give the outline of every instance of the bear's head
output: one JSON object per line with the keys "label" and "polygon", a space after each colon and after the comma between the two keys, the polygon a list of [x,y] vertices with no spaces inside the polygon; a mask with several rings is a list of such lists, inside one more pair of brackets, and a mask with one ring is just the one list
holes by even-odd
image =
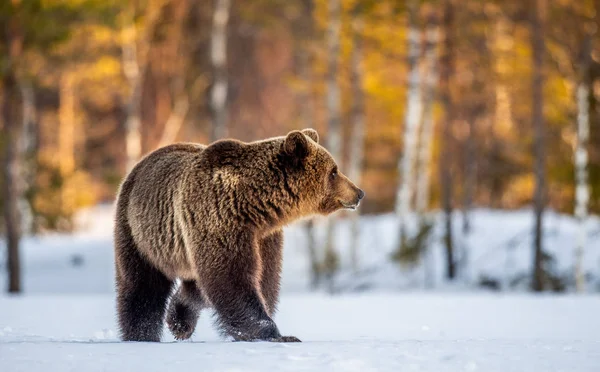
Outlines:
{"label": "bear's head", "polygon": [[336,163],[332,156],[324,147],[320,145],[318,133],[313,129],[305,129],[301,131],[296,130],[288,133],[283,142],[281,151],[288,160],[289,173],[292,177],[300,198],[301,209],[303,215],[318,214],[326,215],[341,209],[356,209],[363,198],[365,193],[340,172]]}

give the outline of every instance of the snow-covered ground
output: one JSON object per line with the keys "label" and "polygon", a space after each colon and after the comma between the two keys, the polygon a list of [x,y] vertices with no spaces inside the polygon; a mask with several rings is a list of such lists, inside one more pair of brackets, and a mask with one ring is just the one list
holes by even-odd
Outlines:
{"label": "snow-covered ground", "polygon": [[165,342],[158,344],[117,342],[113,297],[106,295],[84,296],[28,296],[21,298],[2,298],[0,304],[0,371],[138,371],[194,370],[207,371],[283,371],[292,370],[317,371],[496,371],[500,372],[519,371],[543,372],[562,371],[597,371],[600,366],[600,299],[596,297],[533,297],[524,295],[494,296],[490,294],[379,294],[328,296],[314,294],[284,295],[276,320],[283,333],[297,336],[304,341],[300,344],[237,343],[220,340],[213,328],[209,314],[203,314],[192,341],[174,342],[165,330]]}
{"label": "snow-covered ground", "polygon": [[[392,216],[367,217],[361,221],[360,272],[353,276],[348,269],[348,224],[343,220],[337,227],[337,246],[342,258],[342,272],[338,279],[338,287],[347,291],[335,296],[309,292],[304,231],[297,226],[286,229],[282,301],[276,320],[283,334],[297,336],[305,342],[298,344],[236,343],[217,338],[209,313],[203,314],[192,341],[175,342],[165,329],[163,344],[119,343],[115,321],[112,239],[112,206],[99,206],[78,216],[83,230],[73,235],[52,235],[24,238],[24,296],[0,295],[0,371],[161,371],[182,368],[205,371],[261,371],[274,370],[341,371],[600,371],[600,298],[595,293],[579,296],[571,294],[534,296],[522,291],[497,293],[472,290],[474,280],[483,275],[499,278],[529,272],[531,261],[530,235],[532,214],[528,211],[505,212],[482,210],[475,211],[473,235],[469,239],[469,274],[460,284],[450,287],[443,282],[443,259],[438,230],[432,240],[434,291],[423,292],[423,266],[404,271],[389,261],[389,254],[395,247],[396,225]],[[558,272],[571,271],[576,228],[573,218],[550,213],[546,221],[546,248],[555,258]],[[600,267],[600,221],[596,218],[589,222],[590,237],[586,251],[585,268],[588,273],[597,277]],[[598,290],[591,278],[588,290]],[[5,286],[3,274],[0,285]]]}

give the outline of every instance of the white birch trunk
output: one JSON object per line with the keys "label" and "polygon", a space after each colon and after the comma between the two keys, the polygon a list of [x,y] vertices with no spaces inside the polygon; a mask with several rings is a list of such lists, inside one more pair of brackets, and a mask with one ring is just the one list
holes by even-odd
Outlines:
{"label": "white birch trunk", "polygon": [[[340,97],[339,86],[337,81],[338,69],[338,63],[340,51],[341,8],[340,0],[329,0],[329,17],[327,35],[328,65],[327,78],[327,92],[326,103],[328,119],[327,148],[337,162],[341,164],[341,139],[340,116]],[[330,217],[327,221],[327,230],[325,250],[325,273],[328,280],[329,289],[333,291],[333,276],[337,268],[338,257],[334,247],[334,230],[336,223],[335,218]]]}
{"label": "white birch trunk", "polygon": [[140,57],[138,54],[138,40],[136,27],[132,18],[128,25],[121,31],[122,43],[121,47],[122,51],[121,55],[123,67],[123,71],[128,82],[130,91],[129,98],[127,105],[127,118],[125,122],[125,153],[127,157],[127,172],[131,171],[142,155],[142,136],[141,132],[142,120],[141,115],[142,93],[142,78],[143,74],[140,64]]}
{"label": "white birch trunk", "polygon": [[[364,92],[363,83],[364,73],[362,61],[363,59],[363,45],[362,34],[364,30],[364,21],[358,10],[354,14],[354,18],[352,22],[353,44],[351,63],[351,80],[353,101],[352,110],[352,131],[350,143],[349,177],[355,184],[360,185],[361,181],[363,160],[365,131]],[[353,271],[357,273],[359,264],[358,255],[358,251],[360,244],[360,215],[357,211],[351,214],[351,237],[350,242],[351,266]]]}
{"label": "white birch trunk", "polygon": [[122,64],[124,73],[129,84],[130,90],[130,94],[127,109],[127,117],[125,126],[126,134],[126,165],[128,173],[133,168],[142,155],[142,138],[141,134],[142,126],[141,114],[142,92],[143,80],[148,63],[152,37],[157,23],[162,13],[162,8],[166,3],[163,1],[159,1],[146,9],[143,31],[138,33],[134,20],[135,16],[135,5],[131,3],[131,8],[127,10],[129,19],[126,25],[121,31]]}
{"label": "white birch trunk", "polygon": [[[18,82],[23,102],[23,112],[22,124],[23,122],[22,137],[20,147],[22,154],[20,155],[23,160],[24,166],[22,170],[22,177],[25,188],[31,187],[35,183],[36,167],[37,126],[37,114],[35,97],[35,93],[31,82],[21,81]],[[25,195],[21,195],[21,199],[19,203],[22,219],[23,233],[29,233],[34,231],[34,220],[33,211]]]}
{"label": "white birch trunk", "polygon": [[437,45],[439,41],[439,30],[437,24],[432,24],[427,31],[427,43],[424,55],[428,68],[424,84],[425,85],[423,98],[424,104],[418,160],[419,168],[417,173],[416,200],[416,210],[419,215],[423,215],[427,209],[429,204],[430,190],[430,165],[432,157],[432,145],[435,125],[433,111],[438,80],[437,62],[438,58]]}
{"label": "white birch trunk", "polygon": [[589,88],[587,80],[583,78],[578,87],[577,94],[578,115],[577,124],[577,139],[575,155],[576,182],[575,205],[575,213],[578,223],[577,246],[575,254],[575,266],[576,286],[577,292],[583,292],[585,289],[585,279],[583,266],[587,232],[586,225],[588,214],[589,192],[587,167],[588,163],[588,153],[587,148],[590,130],[589,123]]}
{"label": "white birch trunk", "polygon": [[415,4],[410,4],[411,8],[409,12],[408,51],[408,79],[406,113],[404,127],[404,136],[403,153],[398,164],[400,180],[399,179],[395,208],[399,221],[399,247],[402,247],[406,238],[406,220],[410,211],[413,192],[414,164],[417,142],[417,136],[422,113],[422,96],[420,88],[421,82],[421,76],[418,65],[420,54],[420,32],[416,23],[416,15]]}
{"label": "white birch trunk", "polygon": [[130,23],[122,30],[122,36],[123,40],[122,49],[122,62],[125,75],[129,83],[130,89],[130,94],[127,109],[127,116],[125,126],[126,136],[125,140],[126,144],[126,171],[129,172],[141,157],[142,152],[141,135],[141,124],[142,72],[139,64],[139,60],[137,44],[137,31],[132,19]]}
{"label": "white birch trunk", "polygon": [[228,91],[227,58],[227,30],[230,14],[231,0],[215,0],[214,5],[212,30],[211,35],[211,51],[210,55],[213,73],[213,84],[210,95],[210,102],[212,113],[212,127],[211,140],[214,141],[227,136],[227,112],[226,108]]}
{"label": "white birch trunk", "polygon": [[[298,36],[302,41],[298,52],[299,74],[304,86],[299,95],[298,99],[300,108],[299,113],[300,119],[304,128],[309,128],[314,126],[314,109],[312,97],[312,92],[313,76],[311,64],[312,60],[311,46],[314,26],[313,15],[314,4],[313,0],[303,0],[299,34]],[[311,219],[305,223],[305,230],[307,250],[310,266],[309,272],[311,289],[316,289],[320,283],[321,277],[320,261],[317,250],[317,240],[315,236],[315,221]]]}
{"label": "white birch trunk", "polygon": [[166,146],[173,143],[176,139],[177,135],[181,129],[188,111],[189,107],[189,101],[187,95],[182,95],[177,99],[173,108],[170,115],[167,120],[159,143],[159,147]]}
{"label": "white birch trunk", "polygon": [[[433,10],[429,18],[426,33],[426,42],[424,54],[425,61],[427,68],[424,81],[423,104],[423,113],[422,122],[420,130],[420,140],[417,163],[418,167],[416,185],[416,200],[415,205],[416,211],[420,218],[421,229],[425,222],[425,214],[429,205],[430,197],[430,168],[432,156],[432,146],[435,126],[433,111],[436,99],[436,90],[438,82],[438,51],[437,47],[439,40],[439,29],[438,20]],[[423,261],[424,286],[431,289],[434,285],[434,271],[433,256],[429,244],[424,254]]]}

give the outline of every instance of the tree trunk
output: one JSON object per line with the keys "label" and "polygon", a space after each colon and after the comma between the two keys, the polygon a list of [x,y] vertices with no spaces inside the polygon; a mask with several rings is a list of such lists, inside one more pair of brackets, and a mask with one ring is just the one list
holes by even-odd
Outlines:
{"label": "tree trunk", "polygon": [[9,286],[8,291],[16,294],[21,291],[21,278],[19,246],[21,235],[21,214],[19,210],[18,203],[21,197],[21,163],[19,145],[21,138],[21,127],[18,116],[19,107],[17,82],[13,70],[9,69],[5,74],[3,80],[4,101],[2,110],[3,120],[6,130],[6,145],[4,177],[4,215],[6,227],[6,232],[8,259]]}
{"label": "tree trunk", "polygon": [[[37,161],[36,157],[38,142],[38,136],[37,115],[35,95],[33,86],[30,82],[20,81],[19,86],[23,102],[22,135],[21,147],[23,163],[22,176],[23,183],[27,188],[32,187],[35,183],[36,167]],[[24,190],[23,195],[21,195],[21,203],[22,233],[35,232],[36,227],[35,224],[34,212],[25,195],[28,190]]]}
{"label": "tree trunk", "polygon": [[228,84],[227,61],[227,28],[230,15],[231,0],[214,0],[213,21],[211,36],[211,60],[213,75],[213,85],[211,91],[210,101],[212,117],[212,125],[211,140],[214,141],[227,136],[227,104]]}
{"label": "tree trunk", "polygon": [[160,19],[165,2],[160,2],[155,6],[149,6],[144,9],[144,25],[142,32],[138,33],[134,20],[136,16],[136,2],[131,2],[127,11],[128,22],[122,30],[122,61],[124,73],[129,83],[130,94],[127,106],[127,117],[125,126],[126,136],[125,140],[126,144],[127,172],[132,169],[142,156],[142,102],[143,84],[148,64],[148,58],[156,25]]}
{"label": "tree trunk", "polygon": [[589,35],[584,42],[580,66],[580,79],[577,94],[578,115],[577,126],[577,139],[575,153],[575,179],[576,183],[575,204],[575,214],[578,224],[578,234],[577,245],[575,253],[575,272],[576,288],[579,293],[585,291],[585,275],[583,267],[585,248],[587,235],[586,224],[588,217],[589,191],[587,165],[588,167],[588,143],[590,134],[589,111],[590,82],[589,67],[591,55],[591,45],[592,39]]}
{"label": "tree trunk", "polygon": [[[329,0],[329,15],[327,35],[327,43],[328,67],[326,79],[327,89],[327,98],[326,103],[328,119],[327,148],[338,164],[342,161],[341,142],[340,113],[340,95],[339,86],[337,81],[338,69],[338,63],[340,51],[341,6],[340,0]],[[334,230],[336,223],[336,219],[331,217],[328,220],[325,250],[324,272],[328,282],[329,290],[333,290],[333,276],[338,266],[338,256],[334,247]]]}
{"label": "tree trunk", "polygon": [[147,41],[143,38],[139,41],[137,37],[136,27],[133,20],[133,15],[131,15],[131,21],[122,31],[123,42],[122,47],[122,62],[125,75],[129,83],[130,94],[127,106],[127,116],[125,125],[126,159],[126,171],[130,172],[141,157],[142,152],[141,117],[142,82],[144,70],[140,65],[140,57],[138,54],[138,43],[142,44]]}
{"label": "tree trunk", "polygon": [[465,146],[465,171],[463,193],[463,213],[462,230],[465,237],[471,233],[471,211],[473,204],[473,196],[475,188],[476,177],[475,138],[475,121],[480,118],[474,117],[468,119],[468,134]]}
{"label": "tree trunk", "polygon": [[[23,37],[17,16],[13,14],[2,28],[8,51],[8,56],[2,81],[4,101],[2,107],[2,119],[5,127],[6,141],[4,172],[4,216],[5,220],[8,258],[8,292],[13,293],[21,292],[21,268],[19,247],[21,235],[21,218],[18,203],[22,195],[22,189],[20,149],[22,127],[19,117],[20,110],[19,93],[16,70],[22,50]],[[19,5],[13,0],[11,5],[15,7]]]}
{"label": "tree trunk", "polygon": [[[302,0],[302,11],[299,22],[299,28],[297,37],[301,40],[301,44],[298,50],[298,68],[300,77],[304,84],[298,97],[299,105],[299,113],[300,119],[304,128],[311,128],[314,124],[314,109],[312,97],[312,87],[313,81],[311,45],[313,38],[313,30],[314,26],[313,17],[314,4],[313,0]],[[308,220],[305,225],[305,232],[307,239],[307,248],[310,270],[310,287],[316,290],[321,280],[320,261],[317,252],[317,244],[315,235],[314,220]]]}
{"label": "tree trunk", "polygon": [[543,110],[543,81],[544,77],[543,62],[545,52],[544,27],[546,12],[546,0],[536,0],[533,4],[530,26],[531,34],[531,47],[533,52],[532,65],[533,76],[532,83],[532,121],[534,129],[535,177],[534,212],[535,221],[534,234],[534,262],[532,287],[534,291],[542,291],[544,287],[543,246],[543,217],[546,200],[546,184],[545,175],[546,169],[545,160],[545,128]]}
{"label": "tree trunk", "polygon": [[189,107],[189,101],[187,95],[184,94],[177,98],[174,106],[165,124],[161,138],[159,142],[159,147],[163,147],[175,142],[177,135],[181,129],[188,111]]}
{"label": "tree trunk", "polygon": [[[353,46],[351,60],[351,86],[353,99],[351,112],[352,120],[352,130],[350,146],[349,171],[349,178],[356,184],[360,184],[361,180],[363,160],[365,131],[365,102],[363,83],[364,75],[363,64],[363,42],[364,20],[361,14],[361,8],[357,5],[353,13],[352,28],[352,34]],[[360,243],[360,214],[356,212],[351,214],[351,236],[350,243],[351,267],[354,272],[358,272],[358,251]]]}
{"label": "tree trunk", "polygon": [[[426,221],[425,214],[429,204],[430,190],[430,169],[432,154],[432,145],[434,133],[434,121],[433,110],[436,99],[436,91],[438,80],[438,58],[437,45],[439,41],[439,21],[436,9],[431,9],[427,17],[426,36],[424,51],[424,57],[426,65],[425,76],[423,83],[424,87],[423,92],[423,113],[420,136],[419,150],[417,156],[416,207],[416,211],[419,216],[420,229],[425,228]],[[424,254],[424,283],[426,288],[432,288],[434,284],[433,256],[430,246],[428,245]]]}
{"label": "tree trunk", "polygon": [[450,81],[454,74],[454,6],[452,0],[445,0],[443,21],[444,35],[445,35],[443,53],[441,57],[440,66],[441,71],[440,76],[440,96],[444,109],[442,147],[440,165],[441,193],[444,212],[444,241],[446,253],[446,277],[451,280],[455,278],[456,274],[456,268],[454,254],[454,247],[452,225],[452,212],[453,208],[452,201],[453,195],[451,161],[453,152],[454,143],[452,131],[452,127],[455,117],[454,107]]}
{"label": "tree trunk", "polygon": [[398,251],[404,249],[406,237],[406,220],[410,212],[413,191],[414,165],[417,143],[417,139],[422,112],[421,78],[419,62],[420,52],[421,37],[417,22],[417,10],[418,4],[414,1],[410,1],[408,13],[409,23],[408,38],[407,42],[408,56],[407,60],[408,70],[408,79],[406,113],[404,124],[404,133],[403,154],[400,159],[398,166],[400,179],[398,185],[395,210],[399,220],[399,230]]}
{"label": "tree trunk", "polygon": [[436,88],[438,81],[438,73],[437,58],[438,60],[437,46],[439,39],[438,18],[433,9],[427,21],[426,40],[424,55],[427,67],[424,83],[423,100],[423,113],[420,137],[420,143],[417,162],[418,166],[416,193],[416,211],[421,217],[428,208],[430,193],[430,174],[429,172],[432,154],[432,146],[435,122],[434,121],[433,110],[436,99]]}

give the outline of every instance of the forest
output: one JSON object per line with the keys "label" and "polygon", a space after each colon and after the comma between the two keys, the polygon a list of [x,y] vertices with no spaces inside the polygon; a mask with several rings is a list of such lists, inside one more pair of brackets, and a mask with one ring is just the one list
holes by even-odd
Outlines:
{"label": "forest", "polygon": [[[526,211],[531,220],[527,252],[533,259],[525,280],[528,290],[585,290],[592,281],[584,268],[587,253],[600,250],[600,230],[587,222],[600,211],[600,0],[538,0],[516,1],[480,0],[213,0],[1,0],[0,5],[0,151],[3,222],[0,229],[6,243],[0,258],[8,273],[7,290],[22,291],[20,245],[25,236],[77,231],[76,214],[83,209],[113,202],[122,178],[144,155],[162,146],[178,141],[208,143],[225,137],[249,141],[284,135],[293,129],[315,128],[342,170],[367,193],[357,214],[341,213],[335,218],[349,223],[348,273],[359,273],[364,264],[356,252],[362,219],[394,215],[392,261],[405,268],[425,261],[436,228],[443,253],[443,276],[450,282],[462,277],[464,245],[476,224],[476,210]],[[311,261],[311,286],[333,288],[335,274],[346,265],[333,242],[337,237],[330,222],[322,239],[317,221],[303,224],[308,237],[305,250]],[[551,269],[554,258],[545,248],[554,238],[544,232],[547,213],[574,216],[577,237],[558,249],[573,251],[573,269],[561,277]],[[594,262],[595,287],[600,292],[600,263]]]}

